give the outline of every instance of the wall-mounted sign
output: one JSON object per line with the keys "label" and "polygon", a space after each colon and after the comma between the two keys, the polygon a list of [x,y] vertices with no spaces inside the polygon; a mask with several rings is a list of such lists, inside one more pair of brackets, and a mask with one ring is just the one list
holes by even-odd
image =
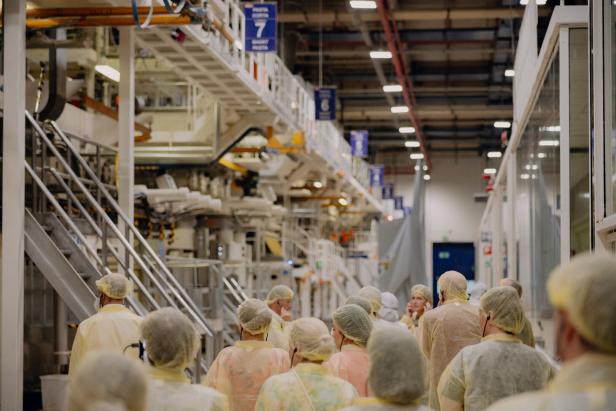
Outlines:
{"label": "wall-mounted sign", "polygon": [[350,133],[350,138],[352,153],[353,156],[357,157],[364,158],[368,157],[368,130],[351,130]]}
{"label": "wall-mounted sign", "polygon": [[246,4],[244,9],[245,21],[245,40],[244,49],[248,52],[277,52],[277,8],[276,3],[257,3],[255,4]]}
{"label": "wall-mounted sign", "polygon": [[384,173],[385,169],[384,165],[380,164],[382,165],[371,165],[369,169],[370,185],[372,187],[378,186],[382,186],[384,182]]}
{"label": "wall-mounted sign", "polygon": [[315,119],[318,121],[331,121],[336,119],[336,89],[331,87],[322,87],[315,90]]}
{"label": "wall-mounted sign", "polygon": [[386,200],[390,199],[394,199],[394,184],[390,183],[389,183],[382,185],[382,199]]}
{"label": "wall-mounted sign", "polygon": [[395,196],[394,199],[394,208],[397,210],[403,210],[404,208],[404,200],[402,196]]}

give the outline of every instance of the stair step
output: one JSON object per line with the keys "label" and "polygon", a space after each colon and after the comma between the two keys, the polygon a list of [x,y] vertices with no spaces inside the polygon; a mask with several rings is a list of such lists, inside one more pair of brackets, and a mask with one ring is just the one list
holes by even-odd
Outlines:
{"label": "stair step", "polygon": [[54,231],[54,227],[49,225],[42,225],[43,230],[48,234],[50,234]]}
{"label": "stair step", "polygon": [[60,252],[66,257],[68,257],[72,255],[73,254],[73,250],[67,249],[60,249]]}

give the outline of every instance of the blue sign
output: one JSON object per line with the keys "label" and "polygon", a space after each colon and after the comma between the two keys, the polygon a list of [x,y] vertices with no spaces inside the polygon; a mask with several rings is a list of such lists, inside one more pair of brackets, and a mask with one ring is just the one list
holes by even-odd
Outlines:
{"label": "blue sign", "polygon": [[394,197],[394,184],[390,183],[382,185],[382,199],[386,200],[395,198]]}
{"label": "blue sign", "polygon": [[323,87],[315,90],[315,119],[318,121],[331,121],[336,119],[336,89],[329,87]]}
{"label": "blue sign", "polygon": [[256,4],[247,4],[244,9],[245,21],[245,40],[244,49],[248,52],[277,52],[277,7],[275,3],[258,3]]}
{"label": "blue sign", "polygon": [[350,132],[350,141],[351,143],[352,155],[356,157],[364,158],[368,157],[368,130],[354,130]]}
{"label": "blue sign", "polygon": [[394,208],[397,210],[403,210],[404,208],[404,200],[402,196],[395,196],[394,199]]}
{"label": "blue sign", "polygon": [[406,205],[403,209],[404,213],[404,216],[408,216],[411,215],[412,212],[412,208],[410,207],[406,207]]}
{"label": "blue sign", "polygon": [[384,182],[384,173],[385,169],[384,165],[371,165],[369,169],[370,185],[372,187],[378,186],[382,186]]}

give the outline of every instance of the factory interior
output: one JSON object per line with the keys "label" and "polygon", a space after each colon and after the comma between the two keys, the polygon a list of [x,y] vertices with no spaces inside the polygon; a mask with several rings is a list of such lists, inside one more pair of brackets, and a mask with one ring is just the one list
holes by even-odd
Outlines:
{"label": "factory interior", "polygon": [[200,348],[185,374],[195,383],[201,382],[221,351],[243,338],[237,308],[250,299],[268,300],[271,288],[282,284],[295,292],[289,318],[315,317],[332,327],[332,313],[368,285],[395,295],[398,316],[405,316],[413,285],[427,285],[436,306],[440,296],[439,276],[453,269],[466,278],[469,296],[478,283],[490,290],[509,277],[525,288],[520,301],[532,328],[536,350],[558,367],[557,326],[545,283],[555,268],[586,252],[616,253],[616,3],[608,0],[282,0],[274,1],[210,0],[6,0],[2,2],[2,213],[0,299],[0,410],[65,411],[71,351],[80,323],[97,314],[101,279],[114,272],[126,276],[135,288],[123,303],[141,318],[166,306],[182,311],[198,331]]}

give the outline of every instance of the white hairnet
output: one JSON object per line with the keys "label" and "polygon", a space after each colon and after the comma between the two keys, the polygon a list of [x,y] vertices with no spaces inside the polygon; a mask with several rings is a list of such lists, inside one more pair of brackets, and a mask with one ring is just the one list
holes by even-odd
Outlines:
{"label": "white hairnet", "polygon": [[374,329],[368,344],[368,351],[371,364],[369,374],[369,383],[372,390],[377,397],[392,403],[404,405],[413,403],[423,395],[426,389],[426,381],[424,360],[416,339],[407,331],[393,325],[383,325]]}
{"label": "white hairnet", "polygon": [[370,315],[372,315],[372,307],[369,301],[368,300],[357,295],[355,296],[351,296],[345,301],[345,305],[354,304],[361,307],[363,309]]}
{"label": "white hairnet", "polygon": [[113,299],[123,299],[129,296],[132,292],[133,288],[133,284],[126,276],[116,273],[112,273],[104,276],[95,282],[97,289],[103,294]]}
{"label": "white hairnet", "polygon": [[384,320],[391,322],[396,322],[399,320],[398,305],[398,300],[392,293],[388,292],[383,292],[380,299],[381,303],[381,307],[378,313],[378,317]]}
{"label": "white hairnet", "polygon": [[181,369],[186,368],[191,361],[195,358],[199,345],[199,339],[198,334],[194,326],[188,318],[178,310],[174,308],[168,307],[150,313],[143,321],[141,327],[142,336],[145,340],[147,353],[148,357],[156,367],[172,369]]}
{"label": "white hairnet", "polygon": [[461,273],[454,271],[447,271],[440,276],[438,280],[438,285],[441,291],[445,293],[445,300],[451,300],[456,299],[467,300],[467,282],[465,277]]}
{"label": "white hairnet", "polygon": [[284,285],[277,285],[272,288],[268,294],[265,302],[269,305],[274,303],[280,300],[292,300],[294,296],[294,293],[292,289]]}
{"label": "white hairnet", "polygon": [[239,323],[245,331],[253,335],[264,334],[268,329],[272,319],[272,315],[271,311],[265,303],[257,299],[248,299],[238,306],[237,314]]}
{"label": "white hairnet", "polygon": [[482,295],[485,294],[488,289],[486,285],[482,282],[476,282],[474,285],[470,294],[470,299],[475,301],[479,301]]}
{"label": "white hairnet", "polygon": [[519,334],[523,329],[525,322],[525,315],[518,294],[512,287],[506,286],[491,288],[480,298],[480,307],[486,315],[490,317],[489,321],[504,331],[514,334]]}
{"label": "white hairnet", "polygon": [[616,257],[605,254],[584,254],[557,268],[550,276],[547,283],[548,294],[551,302],[554,306],[567,312],[569,319],[580,334],[590,343],[600,350],[612,354],[616,354],[616,300]]}
{"label": "white hairnet", "polygon": [[293,322],[289,337],[289,345],[292,350],[296,350],[297,354],[306,359],[312,361],[326,361],[336,350],[335,343],[327,327],[320,319],[312,318],[301,318]]}
{"label": "white hairnet", "polygon": [[75,377],[69,380],[68,411],[120,410],[135,411],[145,411],[148,385],[145,372],[140,364],[134,360],[123,357],[120,353],[99,351],[88,355],[76,372]]}
{"label": "white hairnet", "polygon": [[416,284],[418,285],[414,285],[411,289],[411,294],[410,292],[411,297],[415,295],[419,295],[420,296],[427,301],[432,305],[433,303],[433,298],[431,289],[427,286],[422,284]]}
{"label": "white hairnet", "polygon": [[375,316],[381,308],[381,291],[375,287],[371,286],[365,286],[359,290],[358,295],[359,296],[369,301],[372,307],[372,312]]}
{"label": "white hairnet", "polygon": [[523,289],[521,284],[517,281],[511,278],[505,278],[500,281],[500,285],[503,286],[510,286],[514,288],[517,292],[520,298],[522,297]]}
{"label": "white hairnet", "polygon": [[336,310],[332,315],[333,324],[345,337],[363,346],[366,345],[372,329],[373,322],[369,314],[363,309],[357,305],[353,304],[344,305]]}

